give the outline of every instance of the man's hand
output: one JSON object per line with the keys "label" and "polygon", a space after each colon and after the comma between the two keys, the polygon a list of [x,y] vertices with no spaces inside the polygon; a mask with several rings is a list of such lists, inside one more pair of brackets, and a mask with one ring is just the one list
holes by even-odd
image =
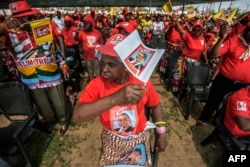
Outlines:
{"label": "man's hand", "polygon": [[226,38],[231,31],[233,29],[231,27],[227,25],[223,25],[220,32],[220,37],[224,39]]}
{"label": "man's hand", "polygon": [[4,23],[8,29],[17,29],[21,27],[21,23],[18,19],[14,18],[10,18],[12,17],[8,18],[7,18]]}

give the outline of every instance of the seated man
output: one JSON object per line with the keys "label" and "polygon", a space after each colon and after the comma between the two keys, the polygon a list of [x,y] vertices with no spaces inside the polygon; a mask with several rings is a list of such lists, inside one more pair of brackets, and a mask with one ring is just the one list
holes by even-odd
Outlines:
{"label": "seated man", "polygon": [[230,130],[233,135],[237,137],[250,137],[250,86],[246,86],[248,87],[242,88],[234,93],[229,97],[228,98],[225,114],[224,125],[228,128],[226,129]]}

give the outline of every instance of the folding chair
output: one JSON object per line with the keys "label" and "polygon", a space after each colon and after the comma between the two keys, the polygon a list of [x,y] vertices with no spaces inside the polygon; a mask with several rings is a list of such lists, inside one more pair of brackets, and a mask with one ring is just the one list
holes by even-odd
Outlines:
{"label": "folding chair", "polygon": [[0,112],[2,112],[1,116],[5,116],[9,123],[9,124],[5,126],[0,128],[0,153],[3,155],[10,155],[15,153],[19,151],[23,157],[27,166],[32,166],[31,161],[24,148],[24,144],[35,129],[47,134],[51,133],[38,122],[38,112],[32,103],[30,99],[29,93],[29,89],[23,84],[18,82],[5,82],[0,84]]}
{"label": "folding chair", "polygon": [[217,116],[215,120],[215,127],[213,131],[200,143],[202,145],[200,146],[205,146],[219,139],[227,151],[250,151],[250,138],[240,138],[233,135],[232,134],[223,123],[226,109],[227,101],[228,97],[234,93],[235,92],[228,92],[224,97],[218,109],[217,110]]}
{"label": "folding chair", "polygon": [[185,117],[186,121],[188,119],[191,112],[191,107],[194,102],[206,102],[208,98],[208,93],[206,87],[207,86],[209,82],[210,66],[207,64],[200,62],[194,62],[188,64],[187,74],[184,82],[187,83],[187,86],[189,90],[187,94],[188,98],[189,96],[189,101],[186,110]]}

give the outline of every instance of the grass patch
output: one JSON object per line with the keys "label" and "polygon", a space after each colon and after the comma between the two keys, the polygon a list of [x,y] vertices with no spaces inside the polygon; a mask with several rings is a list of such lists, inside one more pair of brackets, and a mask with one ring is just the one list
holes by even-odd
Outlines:
{"label": "grass patch", "polygon": [[54,135],[52,140],[51,140],[50,144],[46,150],[43,155],[43,165],[47,167],[51,167],[55,166],[55,163],[60,163],[60,166],[65,167],[69,166],[70,167],[70,160],[66,161],[65,160],[63,157],[64,152],[65,153],[67,154],[71,154],[73,149],[77,149],[75,150],[80,154],[78,155],[83,155],[83,154],[80,149],[79,144],[86,140],[87,139],[83,137],[78,135],[66,135],[62,137],[57,136],[59,135]]}

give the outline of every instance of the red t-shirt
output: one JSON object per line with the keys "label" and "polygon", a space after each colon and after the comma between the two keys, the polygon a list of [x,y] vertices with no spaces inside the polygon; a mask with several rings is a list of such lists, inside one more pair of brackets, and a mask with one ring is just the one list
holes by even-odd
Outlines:
{"label": "red t-shirt", "polygon": [[185,46],[183,50],[183,55],[184,55],[189,58],[196,59],[194,60],[200,61],[200,56],[201,58],[202,52],[204,52],[206,50],[206,46],[205,39],[202,35],[198,37],[195,37],[190,34],[192,33],[186,32],[185,37],[183,40],[185,44]]}
{"label": "red t-shirt", "polygon": [[78,40],[77,42],[74,38],[76,31],[77,28],[74,26],[69,27],[71,28],[64,27],[61,32],[61,33],[63,37],[65,46],[71,46],[76,45],[78,44]]}
{"label": "red t-shirt", "polygon": [[235,24],[232,28],[231,33],[229,34],[231,37],[235,35],[243,33],[244,30],[246,26],[239,23]]}
{"label": "red t-shirt", "polygon": [[225,126],[229,129],[232,134],[239,137],[243,137],[250,136],[250,131],[241,130],[238,126],[234,118],[236,116],[243,116],[249,119],[250,119],[250,92],[249,88],[245,87],[247,88],[243,88],[236,92],[228,98],[228,100],[226,108],[226,112],[224,122]]}
{"label": "red t-shirt", "polygon": [[237,81],[250,83],[250,75],[249,71],[250,63],[250,58],[249,58],[244,61],[241,59],[238,58],[245,52],[247,48],[238,37],[238,35],[233,36],[235,37],[230,38],[224,42],[225,43],[221,46],[219,54],[224,57],[221,64],[220,71],[223,75],[232,80]]}
{"label": "red t-shirt", "polygon": [[97,45],[101,45],[103,44],[103,40],[102,35],[98,30],[94,29],[93,30],[89,32],[87,31],[80,31],[79,34],[79,38],[82,42],[82,48],[84,53],[83,53],[85,60],[96,60],[98,59],[94,56],[95,54],[95,49]]}
{"label": "red t-shirt", "polygon": [[[135,134],[143,131],[146,125],[146,118],[144,108],[145,105],[150,107],[158,105],[160,101],[159,97],[150,79],[146,85],[147,89],[142,99],[137,105],[116,106],[105,112],[100,115],[100,121],[104,127],[110,130],[119,134],[120,127],[118,122],[119,116],[124,115],[130,118],[131,122],[130,132],[127,133],[127,135],[131,134]],[[143,83],[131,75],[128,82],[124,84],[117,84],[111,81],[109,81],[100,76],[92,80],[87,86],[82,93],[78,101],[84,103],[89,103],[97,100],[101,98],[109,95],[119,90],[125,86],[129,84],[141,84]]]}
{"label": "red t-shirt", "polygon": [[171,28],[170,33],[169,31],[168,41],[171,43],[178,44],[182,43],[182,38],[181,40],[180,33],[178,32],[179,31],[175,29],[177,28]]}
{"label": "red t-shirt", "polygon": [[[58,26],[54,21],[49,22],[51,23],[52,32],[53,34],[53,38],[58,47],[60,46],[59,43],[59,42],[56,36],[61,36],[61,31]],[[60,49],[62,49],[61,47]]]}

